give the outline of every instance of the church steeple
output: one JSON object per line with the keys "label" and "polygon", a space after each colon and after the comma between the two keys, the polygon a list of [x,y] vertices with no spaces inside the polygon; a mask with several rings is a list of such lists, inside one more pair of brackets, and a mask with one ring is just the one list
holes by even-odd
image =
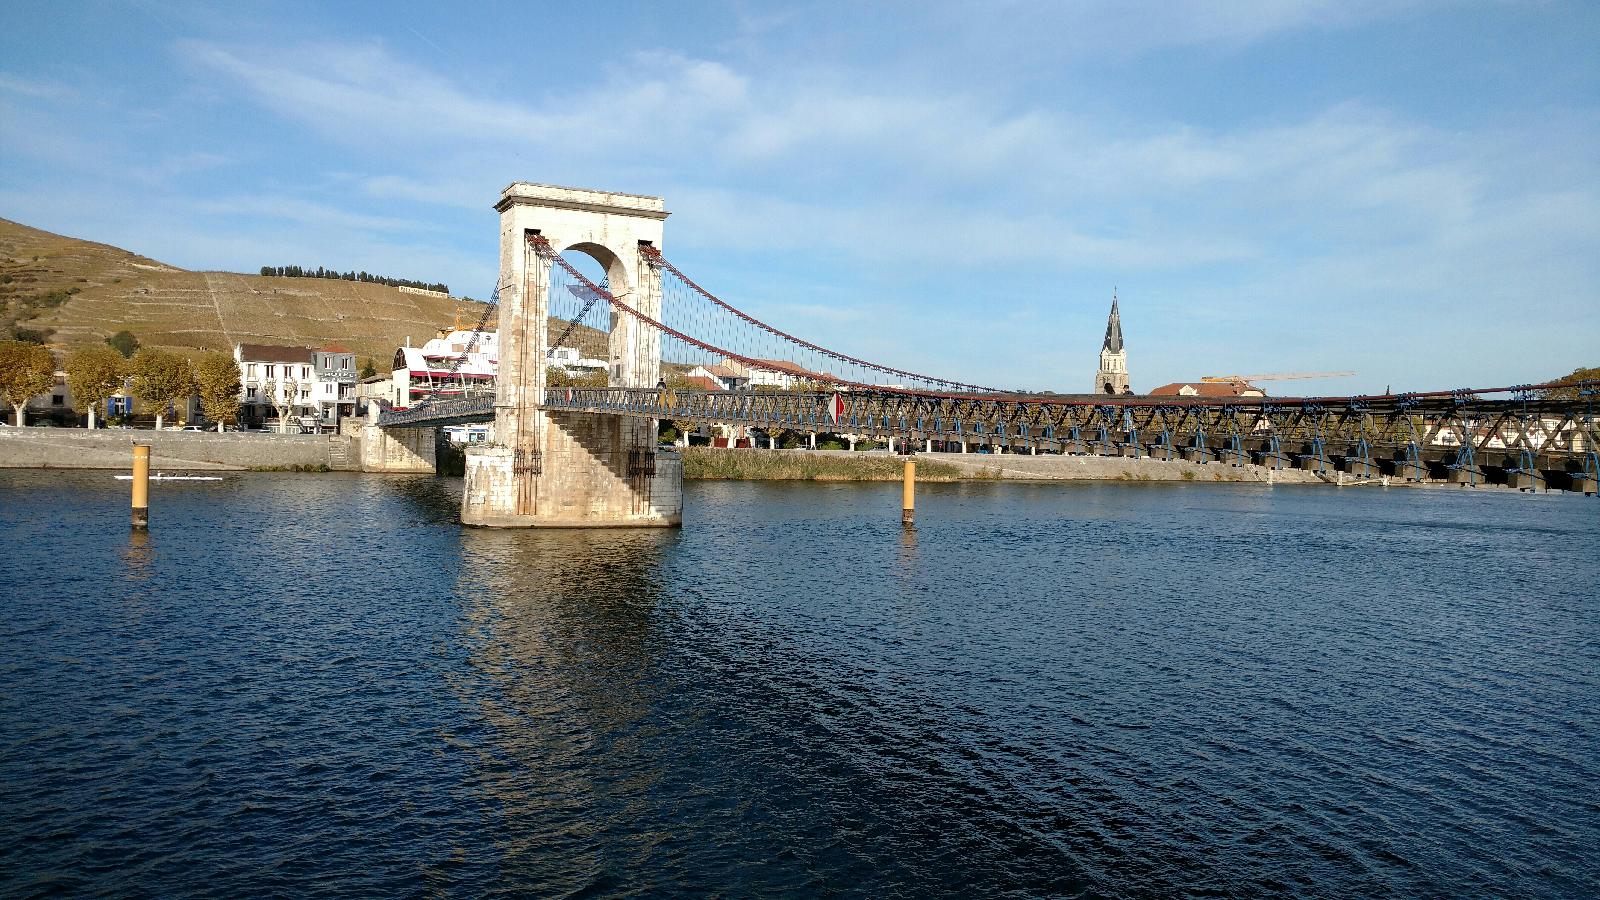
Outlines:
{"label": "church steeple", "polygon": [[1128,376],[1127,360],[1120,320],[1119,302],[1114,288],[1113,299],[1101,352],[1099,370],[1096,375],[1094,393],[1114,395],[1131,393]]}
{"label": "church steeple", "polygon": [[1103,350],[1113,353],[1123,353],[1123,339],[1120,322],[1120,315],[1117,296],[1114,288],[1113,301],[1108,320],[1103,346]]}

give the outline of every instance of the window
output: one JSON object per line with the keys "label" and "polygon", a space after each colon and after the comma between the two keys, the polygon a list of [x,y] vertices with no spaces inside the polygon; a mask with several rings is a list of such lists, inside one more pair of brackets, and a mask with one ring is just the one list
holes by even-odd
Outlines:
{"label": "window", "polygon": [[310,395],[309,389],[302,388],[299,396],[302,401],[309,399]]}
{"label": "window", "polygon": [[255,399],[257,396],[257,388],[253,386],[247,388],[246,393],[246,399]]}
{"label": "window", "polygon": [[310,366],[301,366],[301,375],[302,379],[308,379],[311,377]]}
{"label": "window", "polygon": [[52,406],[60,406],[64,405],[64,396],[59,394],[54,394],[52,397]]}
{"label": "window", "polygon": [[275,366],[271,364],[267,364],[265,367],[265,378],[271,379],[275,377]]}
{"label": "window", "polygon": [[258,368],[257,364],[252,363],[248,365],[247,370],[248,377],[253,378],[257,377],[258,372]]}

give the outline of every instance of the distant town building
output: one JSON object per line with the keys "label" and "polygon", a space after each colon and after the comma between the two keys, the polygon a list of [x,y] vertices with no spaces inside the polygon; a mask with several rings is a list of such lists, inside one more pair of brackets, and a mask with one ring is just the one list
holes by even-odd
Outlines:
{"label": "distant town building", "polygon": [[753,360],[759,367],[752,367],[731,359],[724,358],[720,363],[708,366],[697,366],[685,372],[685,377],[691,379],[707,379],[723,390],[737,390],[764,386],[785,389],[804,383],[829,380],[827,376],[809,370],[793,362],[785,360],[761,359]]}
{"label": "distant town building", "polygon": [[694,369],[682,377],[683,384],[687,389],[705,391],[719,391],[728,390],[718,380],[708,375],[700,374],[693,374]]}
{"label": "distant town building", "polygon": [[548,365],[560,369],[570,375],[582,375],[594,372],[607,372],[609,367],[605,360],[582,357],[577,349],[566,347],[557,347],[549,350],[547,356]]}
{"label": "distant town building", "polygon": [[[57,370],[54,374],[54,383],[50,390],[34,396],[25,404],[25,415],[28,421],[48,420],[56,424],[76,424],[78,417],[72,395],[63,370]],[[9,424],[12,420],[12,411],[8,406],[3,412],[3,419]]]}
{"label": "distant town building", "polygon": [[391,375],[377,375],[360,380],[356,387],[356,395],[359,403],[364,407],[369,400],[381,400],[391,405],[395,404],[395,394],[393,386],[393,379]]}
{"label": "distant town building", "polygon": [[1127,357],[1121,328],[1118,302],[1115,291],[1100,355],[1099,369],[1095,378],[1095,393],[1115,395],[1132,393],[1128,376]]}
{"label": "distant town building", "polygon": [[1213,398],[1242,397],[1262,397],[1266,395],[1264,390],[1250,383],[1241,381],[1229,381],[1225,382],[1194,382],[1172,383],[1160,386],[1150,391],[1150,396],[1175,396]]}
{"label": "distant town building", "polygon": [[748,383],[748,378],[743,369],[735,369],[726,362],[709,365],[696,366],[685,373],[687,379],[703,379],[715,385],[715,389],[728,390],[735,390],[745,387]]}
{"label": "distant town building", "polygon": [[448,441],[456,445],[487,443],[492,441],[493,429],[493,422],[483,422],[444,426],[441,430]]}

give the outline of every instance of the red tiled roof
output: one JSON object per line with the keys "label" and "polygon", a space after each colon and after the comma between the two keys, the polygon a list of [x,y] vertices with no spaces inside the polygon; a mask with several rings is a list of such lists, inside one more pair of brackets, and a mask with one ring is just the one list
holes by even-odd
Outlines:
{"label": "red tiled roof", "polygon": [[[1193,382],[1191,383],[1172,383],[1152,389],[1149,394],[1153,396],[1176,396],[1180,395],[1206,397],[1231,397],[1242,396],[1248,393],[1264,395],[1264,391],[1253,385],[1243,382]],[[1184,387],[1192,389],[1192,393],[1183,392]]]}
{"label": "red tiled roof", "polygon": [[767,359],[757,359],[753,361],[757,363],[763,368],[803,377],[816,377],[817,373],[812,372],[791,361]]}

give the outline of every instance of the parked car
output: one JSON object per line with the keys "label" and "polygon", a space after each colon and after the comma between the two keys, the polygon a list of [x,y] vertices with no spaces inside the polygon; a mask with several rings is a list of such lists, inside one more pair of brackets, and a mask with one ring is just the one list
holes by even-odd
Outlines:
{"label": "parked car", "polygon": [[209,430],[203,426],[190,424],[182,427],[180,430],[184,432],[203,432]]}

